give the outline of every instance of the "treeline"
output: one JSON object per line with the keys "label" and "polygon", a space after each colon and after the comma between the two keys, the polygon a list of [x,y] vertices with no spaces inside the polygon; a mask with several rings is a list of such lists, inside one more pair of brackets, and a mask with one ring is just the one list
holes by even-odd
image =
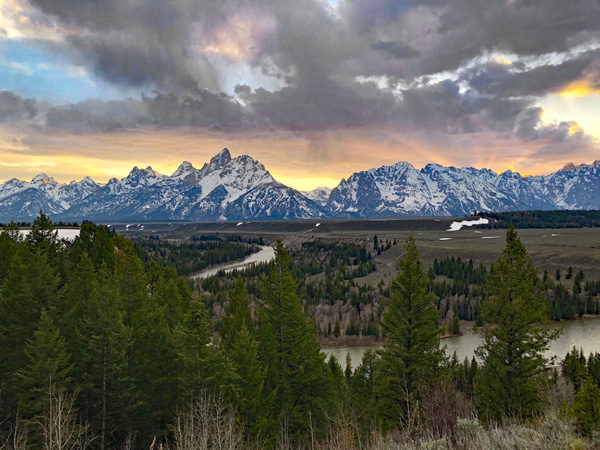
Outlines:
{"label": "treeline", "polygon": [[[382,284],[376,287],[356,282],[354,278],[366,276],[377,269],[370,252],[364,245],[319,240],[305,243],[291,250],[292,260],[290,269],[298,283],[298,294],[305,304],[310,315],[316,320],[319,337],[337,337],[341,335],[356,336],[360,335],[369,336],[379,339],[381,334],[378,324],[380,315],[379,301],[390,291]],[[228,293],[233,287],[237,273],[219,273],[218,275],[195,281],[195,290],[201,294],[217,322],[217,330],[223,313],[223,307],[228,300]],[[259,281],[265,270],[265,264],[257,264],[238,273],[245,281],[252,305],[259,294]]]}
{"label": "treeline", "polygon": [[[442,260],[435,259],[433,264],[428,273],[431,280],[431,289],[438,299],[438,306],[442,317],[451,320],[453,316],[458,316],[462,320],[472,320],[481,325],[481,319],[479,315],[480,304],[488,294],[485,288],[486,279],[492,274],[490,269],[482,265],[475,266],[471,260],[467,261],[453,257],[448,257]],[[570,266],[566,273],[562,273],[558,268],[552,276],[546,271],[540,276],[540,284],[549,305],[548,313],[551,320],[571,319],[581,317],[585,314],[600,314],[600,281],[585,280],[584,274],[581,270],[576,273]],[[446,280],[435,280],[440,275],[449,278]]]}
{"label": "treeline", "polygon": [[[382,279],[377,286],[357,282],[355,278],[364,276],[376,269],[369,249],[360,245],[319,240],[305,243],[290,250],[293,258],[291,269],[298,282],[298,294],[303,300],[311,317],[315,319],[319,336],[326,343],[341,343],[347,337],[369,337],[370,341],[347,340],[347,342],[377,342],[385,336],[381,326],[381,315],[389,300],[390,285]],[[428,289],[435,297],[436,306],[448,334],[460,334],[460,321],[474,321],[477,326],[484,324],[480,313],[481,303],[489,294],[485,288],[487,279],[491,273],[491,268],[455,257],[448,257],[440,260],[436,259],[426,273],[431,282]],[[553,320],[572,319],[583,315],[600,313],[600,281],[586,280],[582,271],[575,272],[570,268],[565,272],[557,271],[552,274],[540,273],[540,282],[549,306],[548,317]],[[218,324],[237,274],[224,274],[197,281],[196,290],[202,295]],[[265,268],[262,264],[240,272],[247,285],[251,301],[254,303],[258,290],[258,281]],[[383,243],[374,240],[373,251],[380,247]],[[391,248],[394,244],[388,240],[384,248]]]}
{"label": "treeline", "polygon": [[477,212],[476,216],[491,219],[489,224],[479,226],[486,228],[507,228],[509,224],[513,224],[517,229],[530,228],[569,228],[596,227],[600,226],[600,210],[534,210],[532,211],[498,212]]}
{"label": "treeline", "polygon": [[[22,221],[20,222],[12,222],[7,224],[5,223],[0,223],[0,228],[9,227],[9,226],[26,227],[30,227],[32,226],[32,222]],[[59,227],[79,227],[79,223],[77,222],[65,222],[61,220],[61,221],[57,222],[53,222],[54,226]]]}
{"label": "treeline", "polygon": [[203,270],[207,267],[241,259],[258,251],[258,246],[246,243],[241,240],[226,241],[212,236],[199,236],[183,242],[170,242],[166,240],[155,238],[139,238],[134,241],[139,256],[145,261],[153,258],[175,268],[181,276],[189,275]]}

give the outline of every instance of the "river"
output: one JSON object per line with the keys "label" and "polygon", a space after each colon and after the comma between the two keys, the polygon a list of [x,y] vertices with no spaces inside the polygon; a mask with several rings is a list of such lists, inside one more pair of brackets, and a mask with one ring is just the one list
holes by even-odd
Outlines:
{"label": "river", "polygon": [[[576,320],[549,325],[555,328],[562,327],[564,332],[551,345],[546,356],[551,357],[555,356],[560,359],[564,358],[565,354],[574,347],[583,348],[585,354],[600,352],[600,318],[588,318],[590,319]],[[445,346],[447,354],[452,355],[455,351],[460,361],[467,357],[472,358],[475,350],[481,343],[481,337],[477,334],[470,334],[441,340],[441,346]],[[364,353],[369,347],[358,346],[327,349],[321,350],[326,354],[335,356],[343,367],[345,365],[346,355],[350,354],[353,368],[359,365]]]}
{"label": "river", "polygon": [[216,274],[221,271],[229,272],[246,268],[257,263],[268,262],[275,258],[275,249],[270,246],[260,246],[260,250],[257,252],[250,255],[243,260],[206,269],[190,277],[195,278],[206,278]]}

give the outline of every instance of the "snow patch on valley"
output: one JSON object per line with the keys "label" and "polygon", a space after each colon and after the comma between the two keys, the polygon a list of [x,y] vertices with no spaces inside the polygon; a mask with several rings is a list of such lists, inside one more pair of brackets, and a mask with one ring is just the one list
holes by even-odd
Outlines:
{"label": "snow patch on valley", "polygon": [[470,227],[476,225],[481,225],[490,223],[488,222],[490,221],[486,218],[479,218],[481,219],[473,220],[464,220],[460,222],[455,222],[457,221],[452,222],[448,230],[446,231],[459,231],[463,226]]}

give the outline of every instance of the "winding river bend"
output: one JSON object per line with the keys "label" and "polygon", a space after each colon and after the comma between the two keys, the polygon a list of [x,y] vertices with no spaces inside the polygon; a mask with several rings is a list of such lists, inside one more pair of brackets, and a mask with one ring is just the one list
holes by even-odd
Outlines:
{"label": "winding river bend", "polygon": [[195,279],[199,278],[206,278],[216,274],[220,271],[230,272],[236,270],[244,269],[257,263],[268,262],[275,258],[275,249],[270,246],[260,246],[260,250],[257,252],[250,255],[243,260],[210,268],[204,270],[190,277]]}
{"label": "winding river bend", "polygon": [[[563,328],[561,335],[551,345],[546,356],[562,359],[573,347],[582,348],[586,356],[590,353],[600,352],[600,317],[552,324],[548,326],[556,328]],[[443,339],[440,345],[446,348],[446,352],[450,355],[456,352],[458,359],[462,361],[466,357],[472,358],[475,350],[481,343],[481,337],[477,334],[471,334],[451,338]],[[336,357],[342,366],[344,367],[347,353],[351,356],[353,369],[359,365],[365,352],[369,347],[357,347],[328,348],[322,350],[327,356],[332,355]]]}

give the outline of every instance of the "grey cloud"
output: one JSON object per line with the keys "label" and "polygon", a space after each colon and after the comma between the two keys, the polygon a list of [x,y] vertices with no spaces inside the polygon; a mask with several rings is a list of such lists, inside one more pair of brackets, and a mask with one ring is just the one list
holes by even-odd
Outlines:
{"label": "grey cloud", "polygon": [[301,81],[296,85],[285,87],[278,91],[272,92],[260,88],[251,93],[246,87],[240,86],[237,91],[255,117],[257,123],[294,130],[303,130],[360,126],[372,124],[383,124],[391,119],[397,106],[396,100],[389,94],[383,93],[371,83],[359,84],[355,83],[344,85],[327,78],[322,78],[306,84]]}
{"label": "grey cloud", "polygon": [[132,128],[150,122],[146,106],[142,101],[129,99],[128,100],[104,102],[99,100],[87,100],[80,103],[50,108],[46,115],[46,125],[51,128],[67,129],[76,132],[99,131],[107,131],[122,128]]}
{"label": "grey cloud", "polygon": [[463,79],[469,82],[470,86],[483,93],[502,96],[525,96],[529,95],[540,96],[548,92],[556,91],[570,82],[583,76],[584,72],[596,58],[600,56],[599,52],[589,52],[559,64],[549,64],[540,66],[530,70],[518,71],[513,71],[511,66],[492,62],[476,68],[464,75]]}
{"label": "grey cloud", "polygon": [[209,62],[200,55],[194,54],[190,46],[190,28],[194,20],[206,14],[201,2],[196,3],[183,0],[168,2],[160,0],[109,0],[102,2],[91,0],[67,0],[59,2],[46,0],[31,1],[45,13],[54,15],[61,22],[86,29],[85,33],[75,33],[68,36],[67,44],[72,57],[91,67],[96,74],[115,84],[171,90],[191,90],[217,87],[218,74]]}
{"label": "grey cloud", "polygon": [[147,106],[151,123],[170,126],[177,125],[187,125],[213,129],[228,128],[247,128],[249,118],[243,107],[232,98],[223,94],[216,95],[204,89],[194,96],[178,96],[172,93],[168,94],[157,93],[151,97],[144,97],[144,102]]}
{"label": "grey cloud", "polygon": [[401,44],[393,41],[380,41],[371,45],[371,48],[375,50],[379,50],[397,58],[413,58],[419,56],[420,52],[414,48],[410,46],[405,44]]}
{"label": "grey cloud", "polygon": [[133,128],[150,125],[169,126],[192,126],[209,129],[232,128],[241,129],[247,126],[248,116],[241,105],[230,97],[223,95],[216,95],[204,90],[199,92],[194,96],[180,96],[173,93],[167,94],[156,93],[150,96],[143,96],[140,100],[134,99],[118,100],[106,102],[95,100],[88,100],[74,104],[53,107],[49,109],[46,115],[46,125],[51,128],[65,129],[76,132],[107,131],[123,128]]}
{"label": "grey cloud", "polygon": [[35,117],[38,111],[36,100],[31,98],[23,98],[11,91],[3,90],[0,93],[0,123],[12,120],[30,119]]}

